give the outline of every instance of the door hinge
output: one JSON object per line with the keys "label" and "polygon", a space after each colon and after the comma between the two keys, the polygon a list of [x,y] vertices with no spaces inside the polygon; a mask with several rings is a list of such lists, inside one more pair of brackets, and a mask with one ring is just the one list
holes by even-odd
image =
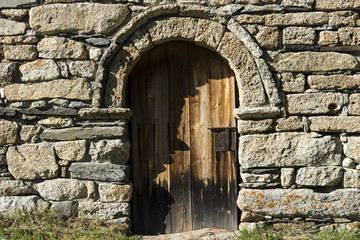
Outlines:
{"label": "door hinge", "polygon": [[219,127],[217,128],[208,128],[214,133],[215,145],[215,151],[218,152],[232,151],[236,151],[236,127]]}

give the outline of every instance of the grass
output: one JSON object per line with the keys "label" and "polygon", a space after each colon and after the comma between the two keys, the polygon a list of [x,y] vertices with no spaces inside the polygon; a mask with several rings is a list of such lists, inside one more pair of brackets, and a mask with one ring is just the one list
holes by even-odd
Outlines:
{"label": "grass", "polygon": [[[98,239],[131,240],[136,240],[140,237],[134,236],[127,236],[122,226],[118,224],[112,224],[99,220],[89,220],[82,218],[71,218],[66,220],[47,209],[40,211],[20,211],[10,216],[0,216],[0,239],[13,240],[53,240],[57,239],[66,240],[94,240]],[[314,240],[356,240],[360,239],[360,231],[332,230],[320,230],[308,225],[304,224],[276,224],[270,227],[257,228],[251,231],[243,230],[237,233],[237,240],[303,240],[307,239]]]}
{"label": "grass", "polygon": [[306,232],[310,230],[300,224],[293,224],[293,225],[281,228],[267,227],[261,228],[257,228],[250,231],[246,230],[242,230],[237,236],[237,240],[360,240],[360,231],[348,231],[344,229],[336,230],[322,230]]}
{"label": "grass", "polygon": [[93,240],[97,239],[132,240],[140,239],[135,236],[127,236],[121,225],[107,223],[100,220],[89,220],[81,218],[73,218],[66,220],[47,209],[41,211],[19,211],[13,215],[3,216],[0,217],[0,239],[13,240],[53,240],[57,239],[66,240]]}

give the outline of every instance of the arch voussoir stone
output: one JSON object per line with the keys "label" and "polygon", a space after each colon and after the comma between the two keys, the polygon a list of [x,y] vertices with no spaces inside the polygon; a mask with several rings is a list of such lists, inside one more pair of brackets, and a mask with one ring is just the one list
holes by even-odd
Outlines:
{"label": "arch voussoir stone", "polygon": [[[99,68],[95,85],[94,94],[98,98],[93,101],[94,105],[98,106],[102,104],[108,107],[126,107],[125,96],[126,83],[128,76],[142,54],[157,45],[174,40],[182,40],[189,41],[217,52],[229,65],[234,72],[239,90],[239,97],[240,107],[246,109],[253,107],[261,107],[263,113],[267,108],[272,109],[281,103],[274,80],[266,62],[263,58],[264,53],[244,27],[231,17],[227,18],[225,13],[217,13],[205,7],[171,4],[151,8],[134,18],[113,37],[113,43],[119,46],[116,53],[110,48],[100,61],[105,65]],[[101,104],[101,94],[105,90],[104,100]],[[103,69],[107,69],[108,76],[105,84],[106,74]],[[252,114],[254,118],[262,117],[259,112],[259,116]],[[217,14],[220,21],[215,21]],[[237,115],[243,111],[236,111]]]}

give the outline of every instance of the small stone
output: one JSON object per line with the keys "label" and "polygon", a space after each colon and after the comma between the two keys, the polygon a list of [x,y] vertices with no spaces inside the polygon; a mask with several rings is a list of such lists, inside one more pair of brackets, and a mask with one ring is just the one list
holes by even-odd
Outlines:
{"label": "small stone", "polygon": [[96,48],[89,48],[89,58],[96,61],[100,60],[102,53],[102,49]]}
{"label": "small stone", "polygon": [[340,28],[338,31],[340,42],[345,46],[355,46],[360,45],[360,27],[343,27],[345,28]]}
{"label": "small stone", "polygon": [[[37,210],[42,211],[48,207],[48,203],[41,198],[37,196],[33,196],[32,195],[28,196],[16,196],[0,197],[0,211],[1,215],[11,214],[15,214],[17,211],[21,211],[28,210],[26,211]],[[15,0],[10,0],[13,1]]]}
{"label": "small stone", "polygon": [[305,90],[305,84],[306,78],[304,74],[298,73],[291,73],[285,72],[287,73],[282,73],[278,75],[282,83],[282,89],[284,92],[295,93],[300,92],[304,92]]}
{"label": "small stone", "polygon": [[0,63],[0,88],[2,88],[15,82],[15,74],[17,69],[17,65],[13,63]]}
{"label": "small stone", "polygon": [[72,163],[69,169],[71,178],[99,181],[122,182],[128,181],[130,173],[130,169],[128,166],[122,165],[109,164],[101,163]]}
{"label": "small stone", "polygon": [[56,162],[54,151],[52,145],[45,143],[38,144],[24,144],[19,146],[13,147],[9,147],[6,156],[10,172],[16,179],[31,180],[53,178],[57,176],[59,168]]}
{"label": "small stone", "polygon": [[286,44],[294,44],[311,45],[315,44],[316,34],[314,29],[313,28],[305,27],[288,27],[283,30],[283,43]]}
{"label": "small stone", "polygon": [[93,181],[87,181],[88,195],[88,199],[90,199],[94,200],[98,199],[98,185]]}
{"label": "small stone", "polygon": [[11,20],[0,18],[0,27],[1,25],[0,31],[0,35],[17,35],[24,34],[26,29],[26,24],[22,22],[19,22]]}
{"label": "small stone", "polygon": [[16,143],[17,140],[18,128],[17,124],[14,122],[2,119],[0,119],[0,133],[1,131],[0,138],[0,146],[2,146],[8,144],[12,144]]}
{"label": "small stone", "polygon": [[35,192],[31,185],[24,182],[20,180],[2,180],[0,186],[0,196],[6,196],[25,195],[34,194]]}
{"label": "small stone", "polygon": [[69,218],[76,215],[77,211],[78,203],[74,201],[53,201],[51,205],[50,210],[53,211],[61,216],[63,216],[67,218]]}
{"label": "small stone", "polygon": [[43,100],[40,101],[32,102],[30,106],[30,108],[45,108],[47,106],[47,102]]}
{"label": "small stone", "polygon": [[241,213],[241,220],[239,221],[244,222],[256,222],[264,220],[266,218],[262,215],[250,212],[244,211]]}
{"label": "small stone", "polygon": [[[358,93],[353,93],[355,94],[351,94],[349,98],[349,102],[348,107],[349,111],[349,115],[360,115],[360,94]],[[353,78],[355,82],[358,81],[360,81],[360,75],[355,75],[357,76]]]}
{"label": "small stone", "polygon": [[94,162],[108,163],[119,164],[123,164],[127,163],[128,160],[130,155],[130,142],[126,140],[120,139],[116,140],[101,140],[97,142],[92,142],[90,145],[89,153],[91,157]]}
{"label": "small stone", "polygon": [[37,55],[37,51],[36,46],[32,45],[5,45],[4,48],[4,57],[9,60],[21,61],[22,60],[32,60],[36,59]]}
{"label": "small stone", "polygon": [[280,118],[276,120],[275,127],[276,131],[290,131],[301,130],[304,128],[304,124],[301,117],[299,116],[289,116],[291,117],[284,118]]}
{"label": "small stone", "polygon": [[239,230],[242,231],[247,230],[245,231],[251,232],[257,229],[258,227],[258,223],[254,222],[241,222],[239,225]]}
{"label": "small stone", "polygon": [[132,194],[132,185],[126,184],[128,185],[121,185],[109,183],[99,183],[98,189],[99,193],[100,201],[103,202],[128,202],[131,200]]}
{"label": "small stone", "polygon": [[297,171],[296,180],[296,184],[300,186],[336,186],[340,184],[344,174],[343,168],[339,167],[304,167],[306,168],[301,168]]}
{"label": "small stone", "polygon": [[280,175],[275,173],[257,174],[245,173],[241,172],[240,175],[243,182],[248,183],[267,183],[276,182],[279,178]]}
{"label": "small stone", "polygon": [[328,135],[320,137],[312,137],[311,134],[285,132],[287,133],[278,133],[263,135],[264,134],[244,135],[240,136],[239,143],[239,147],[240,165],[244,168],[271,167],[283,167],[316,166],[341,165],[341,158],[342,146],[340,141],[333,136]]}
{"label": "small stone", "polygon": [[82,79],[71,79],[73,80],[64,79],[52,80],[54,81],[36,83],[26,84],[19,83],[6,86],[4,90],[6,98],[10,101],[20,101],[39,100],[49,98],[56,98],[75,99],[89,101],[91,100],[90,94],[91,90],[91,86],[86,80]]}
{"label": "small stone", "polygon": [[48,201],[72,200],[75,199],[82,198],[87,196],[87,191],[86,187],[83,183],[78,180],[74,179],[63,179],[60,178],[52,180],[47,180],[43,182],[34,185],[34,187],[39,193],[41,197]]}
{"label": "small stone", "polygon": [[51,60],[39,59],[41,60],[38,60],[21,65],[19,69],[22,75],[21,78],[22,81],[35,81],[52,80],[60,77],[60,71],[58,66],[55,61]]}
{"label": "small stone", "polygon": [[272,130],[272,126],[273,120],[271,119],[265,119],[263,120],[238,120],[238,132],[241,134],[256,133],[263,132],[267,132]]}
{"label": "small stone", "polygon": [[96,64],[92,61],[70,61],[69,64],[69,70],[72,75],[80,77],[93,78],[95,77],[96,69]]}
{"label": "small stone", "polygon": [[353,56],[349,54],[330,52],[301,52],[297,53],[285,53],[281,54],[281,60],[274,67],[279,71],[292,72],[296,72],[309,73],[319,71],[325,71],[348,70],[355,70],[359,68],[359,62]]}
{"label": "small stone", "polygon": [[49,104],[51,104],[61,107],[68,107],[69,103],[69,100],[65,99],[53,99],[49,101]]}
{"label": "small stone", "polygon": [[289,94],[286,96],[287,100],[287,109],[290,114],[301,114],[305,115],[322,114],[334,114],[338,112],[342,107],[344,103],[344,96],[340,93],[305,93],[303,94]]}
{"label": "small stone", "polygon": [[61,75],[61,76],[65,78],[69,78],[69,69],[67,63],[64,61],[58,61],[57,63],[60,69]]}
{"label": "small stone", "polygon": [[20,139],[25,142],[29,142],[33,136],[40,134],[41,128],[40,126],[32,125],[22,125],[21,128],[20,135]]}
{"label": "small stone", "polygon": [[284,188],[288,188],[292,186],[293,185],[295,169],[293,168],[281,168],[281,184]]}
{"label": "small stone", "polygon": [[39,57],[42,58],[65,59],[82,59],[86,58],[87,54],[84,43],[79,42],[61,37],[53,37],[49,38],[45,38],[40,41],[37,46],[39,53]]}
{"label": "small stone", "polygon": [[108,220],[120,218],[122,216],[129,216],[130,214],[130,204],[128,203],[106,203],[87,201],[80,201],[79,204],[78,209],[78,213],[79,217],[83,217],[97,219],[99,218],[103,220]]}
{"label": "small stone", "polygon": [[55,151],[57,155],[60,159],[70,161],[70,162],[75,161],[80,161],[84,160],[86,151],[87,149],[85,140],[79,140],[77,141],[70,141],[58,142],[54,144]]}
{"label": "small stone", "polygon": [[333,12],[329,13],[329,26],[334,28],[345,27],[351,27],[356,26],[356,20],[360,19],[358,13],[356,13],[352,11],[335,11],[337,12]]}
{"label": "small stone", "polygon": [[69,103],[69,107],[72,108],[78,109],[81,108],[85,108],[89,107],[89,104],[83,103],[85,102],[77,101],[72,101]]}
{"label": "small stone", "polygon": [[50,118],[43,119],[38,121],[38,124],[41,125],[46,126],[52,128],[63,128],[70,127],[74,126],[74,123],[72,119],[71,118],[59,117],[48,117]]}
{"label": "small stone", "polygon": [[91,33],[106,34],[118,27],[125,19],[129,12],[127,5],[117,4],[109,4],[87,3],[80,3],[78,4],[58,4],[44,5],[32,8],[29,13],[29,20],[31,28],[46,34],[55,34],[64,32],[67,33],[74,33],[87,34]]}
{"label": "small stone", "polygon": [[266,16],[265,19],[265,25],[272,26],[287,26],[291,25],[306,26],[314,26],[326,24],[328,21],[328,14],[324,12],[304,12],[300,13],[296,13],[276,14],[271,14]]}
{"label": "small stone", "polygon": [[84,40],[89,44],[95,46],[106,46],[110,45],[111,42],[110,41],[108,38],[91,38]]}
{"label": "small stone", "polygon": [[355,169],[356,165],[354,161],[350,158],[347,157],[346,159],[345,157],[342,163],[342,166],[345,168]]}
{"label": "small stone", "polygon": [[123,125],[122,127],[117,126],[115,127],[91,127],[85,128],[77,127],[61,129],[45,129],[43,133],[39,136],[44,140],[57,141],[76,140],[93,139],[102,138],[121,137],[126,134],[126,129]]}
{"label": "small stone", "polygon": [[319,116],[315,117],[309,117],[310,123],[310,129],[311,131],[322,132],[329,132],[356,133],[360,133],[360,117],[350,116],[332,116],[334,117],[326,116]]}
{"label": "small stone", "polygon": [[3,9],[5,10],[1,10],[1,14],[6,17],[11,19],[12,20],[21,20],[28,14],[29,10],[27,9]]}
{"label": "small stone", "polygon": [[[346,75],[340,74],[336,74],[338,75],[312,75],[308,76],[308,83],[310,87],[314,89],[327,90],[332,90],[337,89],[335,90],[354,89],[360,89],[360,74]],[[354,98],[356,95],[355,93]]]}
{"label": "small stone", "polygon": [[13,108],[29,108],[31,106],[31,102],[12,102],[14,103],[10,103],[9,106]]}
{"label": "small stone", "polygon": [[344,185],[344,188],[360,188],[360,171],[358,170],[345,169],[343,185]]}

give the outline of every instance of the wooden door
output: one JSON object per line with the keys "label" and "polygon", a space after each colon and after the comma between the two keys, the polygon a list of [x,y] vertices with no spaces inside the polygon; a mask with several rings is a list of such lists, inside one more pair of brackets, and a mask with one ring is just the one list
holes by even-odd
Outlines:
{"label": "wooden door", "polygon": [[169,42],[153,49],[143,56],[134,69],[130,77],[131,85],[131,103],[134,114],[132,121],[132,168],[134,188],[133,197],[133,220],[134,232],[138,234],[151,234],[183,232],[208,227],[233,230],[238,229],[238,213],[236,201],[237,195],[237,174],[236,151],[216,151],[213,128],[222,127],[235,127],[235,120],[232,114],[235,104],[235,84],[234,75],[232,71],[217,54],[207,49],[185,42]]}

